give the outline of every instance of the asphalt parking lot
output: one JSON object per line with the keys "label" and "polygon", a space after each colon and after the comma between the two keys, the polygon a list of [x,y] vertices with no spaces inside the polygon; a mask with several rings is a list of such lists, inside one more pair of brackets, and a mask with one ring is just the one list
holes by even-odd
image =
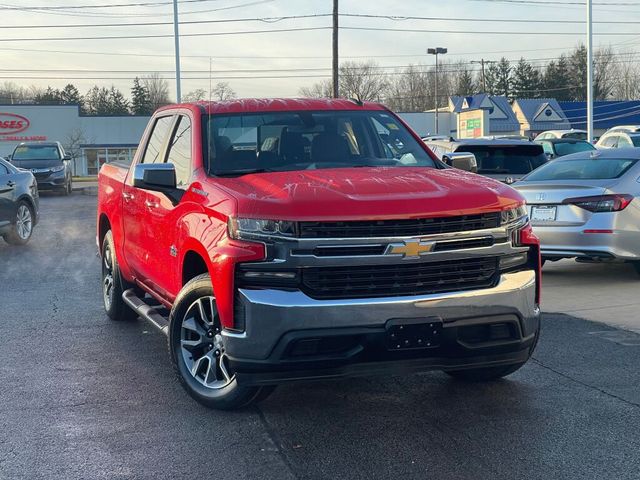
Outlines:
{"label": "asphalt parking lot", "polygon": [[[627,330],[638,327],[640,278],[626,265],[598,266],[560,262],[545,267],[544,320],[541,340],[533,361],[508,379],[489,385],[465,385],[439,373],[405,377],[359,379],[280,387],[267,401],[246,411],[227,413],[207,410],[190,399],[173,377],[164,338],[143,321],[127,324],[110,322],[103,313],[100,296],[99,267],[94,241],[95,197],[76,194],[70,197],[48,196],[42,199],[42,219],[29,246],[17,249],[0,241],[0,479],[203,478],[230,479],[372,479],[376,478],[501,479],[638,479],[640,474],[640,335]],[[626,326],[626,331],[554,311]]]}

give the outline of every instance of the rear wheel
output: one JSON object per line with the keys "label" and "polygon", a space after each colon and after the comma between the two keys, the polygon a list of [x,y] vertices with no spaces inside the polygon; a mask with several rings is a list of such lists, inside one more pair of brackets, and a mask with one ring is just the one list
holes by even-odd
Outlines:
{"label": "rear wheel", "polygon": [[110,319],[118,321],[130,321],[137,319],[137,314],[126,304],[122,298],[123,292],[134,286],[122,280],[116,257],[112,233],[110,230],[104,237],[102,248],[102,282],[103,304],[106,312]]}
{"label": "rear wheel", "polygon": [[636,261],[632,262],[635,269],[638,274],[640,275],[640,261]]}
{"label": "rear wheel", "polygon": [[222,329],[210,278],[207,273],[194,278],[185,285],[175,301],[170,317],[169,340],[169,348],[175,371],[182,385],[191,396],[200,403],[209,408],[228,410],[242,408],[265,398],[273,391],[273,387],[246,387],[238,384],[236,376],[229,366]]}
{"label": "rear wheel", "polygon": [[18,202],[16,213],[16,217],[9,232],[4,237],[6,242],[13,245],[25,245],[30,239],[33,233],[34,219],[34,215],[31,206],[23,200]]}

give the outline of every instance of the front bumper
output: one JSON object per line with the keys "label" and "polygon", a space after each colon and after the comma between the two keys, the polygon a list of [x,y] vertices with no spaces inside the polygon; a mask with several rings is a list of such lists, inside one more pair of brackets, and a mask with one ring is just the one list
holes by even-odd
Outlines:
{"label": "front bumper", "polygon": [[46,175],[37,174],[36,179],[39,190],[43,191],[52,190],[56,190],[64,188],[66,184],[67,180],[66,172],[62,171],[63,172],[56,172]]}
{"label": "front bumper", "polygon": [[[268,384],[292,381],[376,373],[385,370],[441,370],[512,364],[526,361],[539,329],[540,313],[536,302],[536,280],[534,270],[503,274],[495,288],[423,296],[344,300],[314,300],[302,292],[270,289],[240,289],[238,303],[245,316],[246,329],[242,334],[224,330],[226,353],[240,383],[247,384]],[[438,344],[428,347],[394,351],[388,348],[389,324],[406,322],[429,322],[440,327]],[[491,336],[493,330],[502,332],[498,338]]]}

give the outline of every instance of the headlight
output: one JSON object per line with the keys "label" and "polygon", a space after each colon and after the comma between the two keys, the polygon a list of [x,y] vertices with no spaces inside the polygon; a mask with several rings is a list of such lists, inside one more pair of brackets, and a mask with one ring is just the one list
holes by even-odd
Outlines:
{"label": "headlight", "polygon": [[507,210],[501,212],[501,225],[507,225],[512,224],[521,220],[528,216],[526,207],[523,205],[513,209]]}
{"label": "headlight", "polygon": [[55,173],[63,171],[65,168],[65,166],[63,165],[59,166],[53,167],[50,168],[50,172]]}
{"label": "headlight", "polygon": [[296,223],[289,221],[270,220],[243,218],[230,218],[228,222],[228,231],[230,237],[236,239],[261,237],[265,238],[272,237],[294,237],[296,230]]}

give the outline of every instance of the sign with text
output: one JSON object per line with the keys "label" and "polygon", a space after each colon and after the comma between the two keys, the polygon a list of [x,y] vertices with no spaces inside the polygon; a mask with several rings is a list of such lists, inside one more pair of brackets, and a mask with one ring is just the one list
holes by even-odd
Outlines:
{"label": "sign with text", "polygon": [[461,112],[458,115],[458,138],[462,139],[475,138],[481,137],[487,134],[485,131],[486,127],[487,129],[488,119],[484,117],[489,115],[486,110],[473,110]]}

